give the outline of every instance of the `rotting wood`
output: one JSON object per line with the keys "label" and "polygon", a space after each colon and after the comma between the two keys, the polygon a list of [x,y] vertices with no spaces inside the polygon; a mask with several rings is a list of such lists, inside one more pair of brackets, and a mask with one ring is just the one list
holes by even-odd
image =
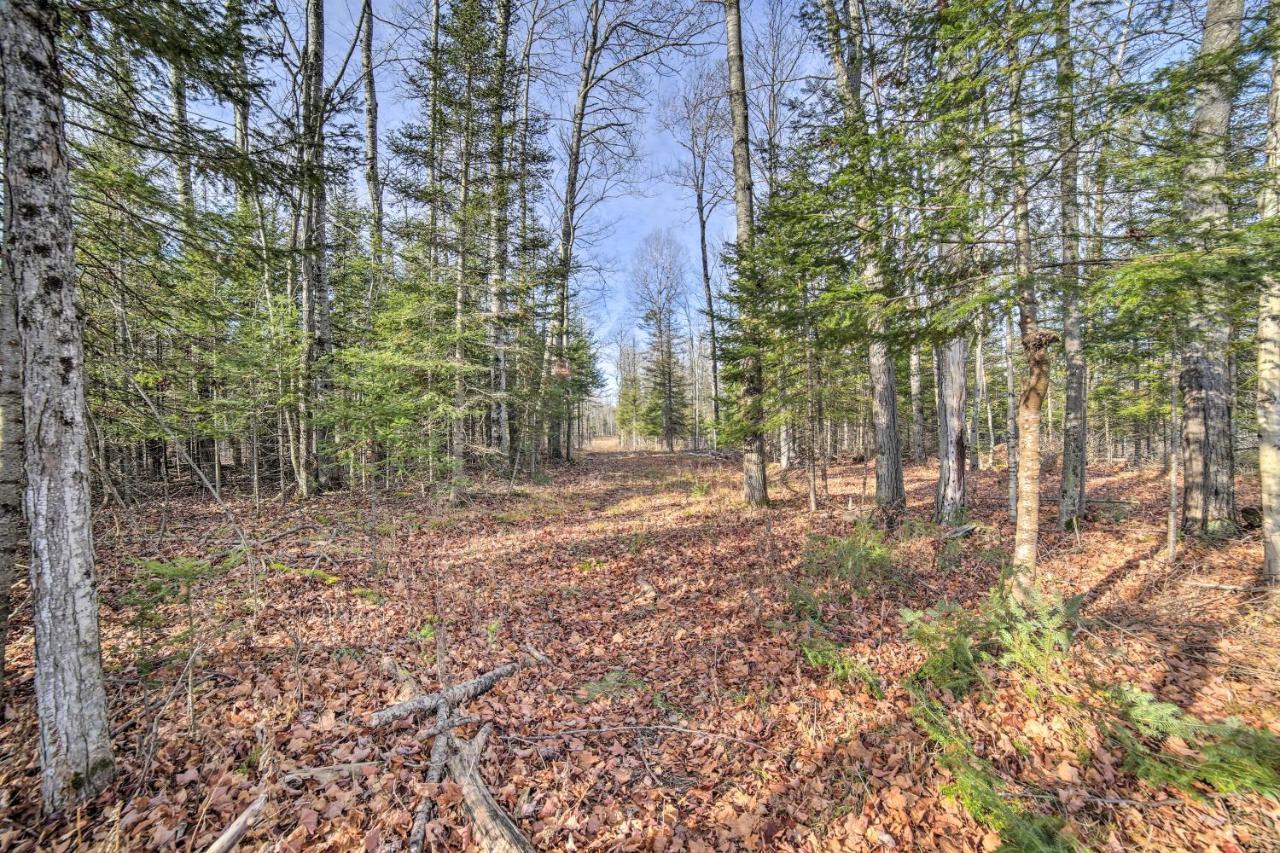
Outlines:
{"label": "rotting wood", "polygon": [[480,759],[493,725],[487,723],[472,740],[451,737],[452,750],[448,760],[448,772],[462,790],[464,808],[471,820],[477,841],[481,848],[492,853],[521,853],[535,849],[523,835],[512,819],[497,802],[487,787],[478,769]]}

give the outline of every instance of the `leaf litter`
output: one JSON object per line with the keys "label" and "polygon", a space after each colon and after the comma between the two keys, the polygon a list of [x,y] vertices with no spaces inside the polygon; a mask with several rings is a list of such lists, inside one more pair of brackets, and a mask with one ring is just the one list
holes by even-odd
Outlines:
{"label": "leaf litter", "polygon": [[[377,525],[366,524],[367,496],[329,495],[284,510],[231,503],[263,545],[266,571],[246,565],[217,509],[196,498],[97,521],[103,646],[119,771],[113,787],[91,803],[51,819],[39,815],[29,608],[19,608],[10,638],[11,693],[0,739],[0,850],[201,850],[265,789],[269,803],[240,849],[403,850],[419,803],[429,795],[439,805],[426,837],[437,850],[476,847],[457,784],[426,784],[432,719],[409,717],[376,729],[365,724],[371,712],[436,689],[436,631],[444,631],[450,674],[469,679],[536,647],[550,662],[520,671],[468,705],[466,714],[495,726],[480,767],[495,797],[536,847],[551,850],[990,850],[1020,846],[1010,820],[1044,819],[1063,849],[1275,850],[1280,807],[1264,794],[1178,787],[1144,779],[1097,718],[1082,712],[1105,684],[1123,685],[1207,724],[1234,722],[1280,734],[1280,646],[1275,605],[1251,589],[1261,546],[1255,535],[1217,546],[1189,543],[1175,566],[1162,560],[1164,487],[1158,470],[1091,470],[1091,494],[1136,502],[1122,516],[1099,513],[1077,535],[1055,531],[1051,511],[1042,530],[1043,581],[1053,594],[1083,596],[1082,620],[1060,672],[1047,683],[980,660],[981,691],[911,687],[926,655],[902,616],[946,601],[976,609],[999,578],[1013,535],[1003,507],[1004,472],[984,469],[972,479],[974,534],[953,540],[929,524],[933,470],[908,468],[909,521],[883,537],[866,525],[863,465],[833,466],[822,512],[810,514],[797,475],[775,479],[773,509],[747,512],[738,501],[736,465],[699,456],[595,452],[542,486],[477,485],[465,507],[444,507],[411,491],[381,496]],[[921,696],[964,738],[967,760],[941,746],[921,716]],[[141,595],[139,581],[160,574],[174,593]],[[1172,736],[1153,748],[1162,756],[1196,751]]]}

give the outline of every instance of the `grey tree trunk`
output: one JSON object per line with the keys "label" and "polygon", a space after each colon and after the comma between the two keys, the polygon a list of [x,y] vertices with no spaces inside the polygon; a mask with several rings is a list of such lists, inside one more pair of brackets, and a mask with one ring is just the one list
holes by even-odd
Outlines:
{"label": "grey tree trunk", "polygon": [[911,414],[910,434],[911,456],[913,462],[923,462],[925,458],[924,435],[925,431],[924,408],[922,393],[922,370],[919,344],[912,344],[909,356],[909,379]]}
{"label": "grey tree trunk", "polygon": [[22,353],[17,324],[17,309],[15,283],[10,275],[0,275],[0,720],[3,716],[7,682],[5,678],[5,650],[11,602],[11,592],[22,521],[23,452],[22,379]]}
{"label": "grey tree trunk", "polygon": [[1022,385],[1018,408],[1019,452],[1013,569],[1014,594],[1023,600],[1031,596],[1035,582],[1037,562],[1040,496],[1039,489],[1041,463],[1040,430],[1042,408],[1049,391],[1049,349],[1058,336],[1038,327],[1038,296],[1033,271],[1027,172],[1022,104],[1022,60],[1015,41],[1010,39],[1009,57],[1010,69],[1010,104],[1009,108],[1012,205],[1015,233],[1015,272],[1021,341],[1027,364],[1027,376]]}
{"label": "grey tree trunk", "polygon": [[[742,253],[752,247],[754,221],[752,180],[750,158],[749,125],[739,0],[723,0],[725,12],[727,58],[730,89],[729,98],[732,123],[732,140],[737,249]],[[739,404],[741,417],[744,425],[743,490],[744,501],[751,506],[768,506],[768,500],[763,421],[763,370],[759,353],[750,344],[742,358],[741,370],[742,376]],[[756,287],[753,274],[739,275],[739,287],[753,294]]]}
{"label": "grey tree trunk", "polygon": [[373,308],[380,286],[383,265],[384,231],[383,190],[379,167],[378,132],[379,112],[373,54],[374,15],[371,0],[364,0],[362,16],[365,22],[361,51],[365,96],[365,177],[370,200],[370,249],[373,268],[370,276],[366,298],[366,322],[371,322]]}
{"label": "grey tree trunk", "polygon": [[936,349],[937,364],[939,469],[934,516],[938,523],[951,524],[962,520],[967,511],[966,490],[966,460],[965,415],[967,391],[966,384],[968,352],[968,340],[959,335]]}
{"label": "grey tree trunk", "polygon": [[1006,382],[1006,453],[1007,475],[1007,498],[1009,519],[1016,521],[1017,515],[1017,488],[1019,464],[1018,446],[1019,442],[1017,414],[1017,385],[1015,376],[1014,329],[1011,311],[1006,311],[1004,318],[1004,351]]}
{"label": "grey tree trunk", "polygon": [[[869,361],[872,390],[872,413],[876,459],[876,506],[887,527],[895,527],[905,507],[901,446],[898,424],[896,383],[894,361],[882,334],[881,323],[874,317],[871,324],[872,338],[869,345]],[[843,11],[836,7],[834,0],[820,0],[826,24],[827,46],[847,124],[860,130],[865,127],[867,120],[861,97],[863,59],[861,9],[857,2],[849,2]],[[886,282],[879,265],[878,224],[869,217],[863,217],[859,224],[861,233],[866,235],[859,248],[862,265],[861,275],[865,286],[874,291],[884,291]]]}
{"label": "grey tree trunk", "polygon": [[497,0],[497,73],[492,110],[493,138],[489,152],[489,163],[492,197],[490,204],[489,313],[489,337],[493,352],[493,373],[491,385],[494,396],[490,414],[491,426],[504,459],[509,457],[511,449],[507,392],[507,346],[505,325],[506,309],[506,283],[508,259],[508,195],[509,181],[506,172],[506,147],[508,143],[505,114],[505,103],[507,95],[507,62],[511,15],[511,0]]}
{"label": "grey tree trunk", "polygon": [[[1231,419],[1231,393],[1227,357],[1230,342],[1226,293],[1220,283],[1205,280],[1195,290],[1196,302],[1186,325],[1188,336],[1184,349],[1180,382],[1183,410],[1183,530],[1193,534],[1223,534],[1235,530],[1234,466]],[[1197,90],[1189,137],[1195,157],[1186,170],[1184,204],[1195,243],[1206,248],[1211,233],[1228,225],[1228,204],[1222,183],[1226,170],[1226,157],[1234,90],[1229,73],[1210,68],[1210,74]],[[1243,15],[1243,0],[1208,0],[1199,58],[1214,62],[1234,48],[1239,40]]]}
{"label": "grey tree trunk", "polygon": [[[551,373],[558,385],[566,385],[568,366],[569,285],[572,271],[577,205],[585,119],[596,63],[596,41],[594,35],[585,45],[580,69],[578,90],[569,129],[565,187],[560,227],[560,241],[556,274],[558,287],[554,335],[556,362]],[[569,438],[568,428],[571,424],[566,388],[561,407],[553,411],[548,428],[548,455],[554,458],[572,459],[572,442]],[[594,3],[590,13],[598,18],[602,11],[599,3]],[[565,445],[561,445],[562,430],[565,435]]]}
{"label": "grey tree trunk", "polygon": [[[1257,336],[1257,408],[1264,554],[1263,579],[1269,585],[1280,585],[1280,275],[1269,273],[1263,277],[1259,297],[1259,316]],[[1280,0],[1271,0],[1269,7],[1269,49],[1272,61],[1268,113],[1269,120],[1266,141],[1266,183],[1260,198],[1260,215],[1265,220],[1273,220],[1280,215],[1280,77]]]}
{"label": "grey tree trunk", "polygon": [[1085,506],[1087,435],[1086,405],[1086,368],[1083,339],[1083,311],[1080,300],[1080,251],[1078,183],[1078,153],[1075,135],[1074,56],[1071,32],[1071,0],[1054,0],[1055,49],[1057,65],[1058,126],[1060,155],[1061,261],[1061,288],[1063,303],[1063,341],[1066,370],[1061,489],[1058,522],[1061,529],[1073,528]]}
{"label": "grey tree trunk", "polygon": [[324,15],[323,0],[307,0],[307,39],[304,60],[302,111],[304,182],[302,300],[302,321],[305,340],[299,401],[299,434],[303,473],[299,485],[304,497],[316,490],[324,491],[337,486],[338,471],[331,457],[329,428],[315,425],[314,409],[327,395],[331,385],[328,360],[333,350],[327,263],[325,146]]}
{"label": "grey tree trunk", "polygon": [[59,29],[57,6],[50,2],[0,1],[0,45],[6,186],[5,253],[16,301],[22,355],[26,482],[24,501],[29,525],[30,569],[36,649],[35,683],[44,809],[49,813],[97,793],[109,781],[114,769],[100,651],[98,608],[90,509],[90,479],[83,369],[82,330],[75,303],[76,266],[60,69],[56,46]]}

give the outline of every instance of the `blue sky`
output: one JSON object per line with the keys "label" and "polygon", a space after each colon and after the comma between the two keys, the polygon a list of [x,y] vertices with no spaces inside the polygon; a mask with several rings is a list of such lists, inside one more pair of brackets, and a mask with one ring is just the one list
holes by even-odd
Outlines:
{"label": "blue sky", "polygon": [[[580,247],[600,273],[585,276],[581,282],[589,325],[603,346],[606,362],[613,347],[606,346],[618,331],[628,329],[634,321],[629,306],[629,287],[632,259],[640,243],[654,229],[670,229],[687,248],[691,288],[696,297],[701,291],[697,262],[697,230],[689,194],[659,176],[682,153],[671,137],[657,125],[656,107],[679,82],[673,77],[653,78],[649,113],[640,118],[639,155],[633,174],[647,176],[636,191],[604,202],[592,213],[591,230],[599,236],[592,245]],[[402,90],[403,68],[423,36],[399,32],[385,20],[401,23],[419,16],[424,32],[429,23],[430,0],[375,0],[375,42],[380,115],[380,135],[384,140],[395,128],[413,117],[414,105],[406,102]],[[360,0],[326,0],[326,51],[328,76],[332,80],[355,33],[361,5]],[[708,237],[713,247],[732,237],[732,205],[723,203],[713,217]],[[568,113],[570,90],[544,94],[542,104],[556,118]],[[287,13],[297,26],[296,36],[301,36],[301,0],[292,0]],[[349,80],[359,73],[358,53],[347,68]],[[723,47],[711,47],[710,57],[723,62]],[[360,129],[363,121],[358,104],[351,118]],[[558,171],[552,183],[561,187],[564,178]],[[750,20],[753,11],[748,1],[743,11]],[[709,37],[720,38],[720,29],[713,29]],[[364,193],[363,182],[358,180],[358,191]],[[570,81],[559,88],[567,90],[573,85]],[[385,159],[388,146],[381,147]]]}

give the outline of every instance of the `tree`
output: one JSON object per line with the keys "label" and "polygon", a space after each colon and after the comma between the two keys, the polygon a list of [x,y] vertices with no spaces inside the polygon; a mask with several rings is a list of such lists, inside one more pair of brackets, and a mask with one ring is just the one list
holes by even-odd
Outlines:
{"label": "tree", "polygon": [[[1264,552],[1263,577],[1268,584],[1280,586],[1280,276],[1268,269],[1263,275],[1259,295],[1259,315],[1257,335],[1257,370],[1258,380],[1257,407]],[[1274,228],[1280,215],[1280,69],[1280,3],[1269,3],[1268,39],[1266,44],[1271,60],[1264,182],[1259,202],[1259,212],[1264,226]]]}
{"label": "tree", "polygon": [[[1230,379],[1228,372],[1229,325],[1222,321],[1228,312],[1222,283],[1207,279],[1194,288],[1180,378],[1183,416],[1183,530],[1188,533],[1221,534],[1235,529],[1234,464]],[[1203,77],[1196,89],[1188,139],[1193,151],[1184,175],[1184,206],[1194,245],[1203,249],[1211,246],[1217,233],[1228,225],[1228,196],[1224,187],[1234,92],[1232,55],[1238,43],[1243,19],[1243,0],[1208,0],[1198,60]]]}
{"label": "tree", "polygon": [[90,506],[90,476],[83,365],[82,331],[75,301],[76,267],[69,168],[64,126],[62,73],[58,53],[59,14],[52,2],[7,0],[0,8],[0,67],[2,71],[6,199],[5,262],[17,303],[17,322],[22,349],[26,482],[24,502],[29,525],[30,569],[36,641],[36,694],[40,723],[39,749],[44,806],[50,813],[98,792],[111,778],[114,768],[101,660]]}
{"label": "tree", "polygon": [[1061,279],[1064,359],[1066,365],[1062,471],[1058,522],[1061,529],[1075,528],[1084,507],[1088,439],[1086,413],[1087,397],[1079,261],[1080,239],[1080,218],[1077,183],[1079,155],[1075,116],[1076,109],[1074,47],[1072,36],[1071,0],[1053,0],[1054,50],[1056,66],[1055,90],[1058,102],[1057,120],[1061,161],[1059,170],[1060,202]]}
{"label": "tree", "polygon": [[633,268],[633,291],[642,326],[648,337],[646,363],[644,369],[645,386],[641,404],[640,421],[646,434],[659,440],[669,452],[675,450],[675,441],[686,436],[688,428],[688,405],[686,385],[676,349],[678,335],[676,310],[686,287],[686,263],[681,247],[669,233],[658,231],[647,236],[638,251]]}
{"label": "tree", "polygon": [[[557,384],[569,384],[567,353],[570,324],[570,281],[574,271],[575,243],[579,238],[581,217],[626,179],[626,170],[634,154],[630,130],[650,82],[645,72],[661,61],[665,51],[688,49],[705,28],[700,7],[675,0],[582,0],[573,47],[580,51],[576,93],[564,136],[565,170],[555,277],[557,287],[554,336]],[[551,457],[572,458],[572,406],[566,402],[552,417],[548,437]]]}
{"label": "tree", "polygon": [[[869,355],[876,464],[876,506],[887,527],[895,527],[906,503],[898,422],[896,372],[892,355],[884,335],[884,323],[877,317],[879,305],[872,305],[871,311],[873,319],[870,328]],[[862,20],[859,3],[849,3],[843,12],[836,7],[834,0],[821,0],[826,27],[827,44],[847,129],[860,143],[858,169],[868,182],[875,179],[869,174],[872,167],[868,121],[861,96],[864,60]],[[858,254],[864,286],[878,296],[889,300],[893,296],[880,264],[882,249],[879,238],[880,225],[872,214],[861,216],[856,226],[859,234]]]}
{"label": "tree", "polygon": [[665,108],[661,121],[683,151],[685,159],[671,170],[671,177],[676,184],[692,193],[697,223],[701,273],[710,346],[713,424],[718,428],[720,421],[719,360],[715,305],[708,241],[708,223],[716,208],[729,197],[721,166],[722,142],[729,125],[725,111],[723,75],[710,65],[698,65],[682,83],[682,88]]}
{"label": "tree", "polygon": [[[739,385],[738,414],[742,424],[744,481],[743,486],[744,501],[751,506],[768,506],[768,496],[762,404],[763,384],[759,331],[755,328],[752,315],[754,299],[758,294],[757,282],[751,269],[739,267],[735,285],[740,292],[744,313],[738,320],[743,327],[742,348],[736,377]],[[736,214],[736,252],[749,252],[752,246],[754,217],[745,70],[743,61],[741,17],[738,0],[724,0],[730,110],[732,121],[732,142],[735,210]]]}

